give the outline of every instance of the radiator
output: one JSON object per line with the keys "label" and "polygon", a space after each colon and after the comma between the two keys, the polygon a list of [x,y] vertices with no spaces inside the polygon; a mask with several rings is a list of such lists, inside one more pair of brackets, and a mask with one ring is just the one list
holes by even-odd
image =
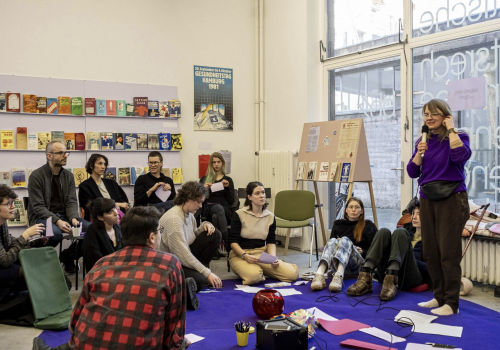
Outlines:
{"label": "radiator", "polygon": [[[298,151],[294,150],[285,150],[281,151],[260,151],[258,156],[259,172],[259,181],[263,183],[265,188],[271,188],[271,199],[269,203],[268,209],[273,212],[274,210],[274,200],[277,193],[284,190],[292,190],[294,187],[294,176],[296,165],[295,157],[298,155]],[[286,236],[287,229],[278,228],[276,233],[279,235]],[[301,230],[292,230],[292,236],[301,236]]]}
{"label": "radiator", "polygon": [[[491,284],[500,285],[500,239],[498,242],[479,240],[473,239],[470,244],[466,253],[461,262],[462,276],[474,281],[483,282],[484,278],[484,270],[486,267],[487,283]],[[462,238],[462,250],[464,249],[467,242],[467,238]]]}

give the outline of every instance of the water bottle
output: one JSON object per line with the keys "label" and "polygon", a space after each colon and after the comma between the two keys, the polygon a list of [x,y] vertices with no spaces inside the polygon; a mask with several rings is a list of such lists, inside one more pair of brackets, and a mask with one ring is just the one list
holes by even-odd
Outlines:
{"label": "water bottle", "polygon": [[482,288],[481,287],[482,292],[487,293],[489,290],[488,275],[487,271],[487,267],[485,266],[483,271]]}

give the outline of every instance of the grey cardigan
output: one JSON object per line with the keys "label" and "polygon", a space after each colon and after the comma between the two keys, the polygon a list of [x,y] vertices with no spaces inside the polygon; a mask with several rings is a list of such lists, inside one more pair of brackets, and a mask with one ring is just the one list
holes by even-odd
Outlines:
{"label": "grey cardigan", "polygon": [[[52,216],[54,224],[59,218],[49,210],[52,191],[51,187],[52,183],[52,171],[49,164],[46,164],[32,172],[28,182],[28,190],[29,200],[28,213],[29,225],[34,225],[38,219],[46,219]],[[78,204],[74,179],[73,174],[61,167],[60,173],[60,177],[62,192],[62,199],[65,206],[65,213],[69,220],[80,217],[78,210]]]}

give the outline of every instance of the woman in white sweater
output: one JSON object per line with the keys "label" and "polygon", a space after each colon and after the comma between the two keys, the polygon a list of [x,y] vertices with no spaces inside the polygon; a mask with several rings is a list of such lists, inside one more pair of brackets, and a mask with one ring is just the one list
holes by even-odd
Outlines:
{"label": "woman in white sweater", "polygon": [[209,264],[219,247],[222,236],[220,231],[215,229],[211,223],[207,222],[203,222],[197,227],[194,214],[201,206],[207,194],[207,190],[199,183],[194,181],[190,181],[185,183],[178,192],[174,200],[174,207],[165,213],[160,220],[160,231],[161,235],[160,250],[176,255],[182,264],[186,278],[191,277],[195,279],[198,291],[205,287],[207,282],[215,288],[222,288],[222,283],[220,278],[209,270]]}

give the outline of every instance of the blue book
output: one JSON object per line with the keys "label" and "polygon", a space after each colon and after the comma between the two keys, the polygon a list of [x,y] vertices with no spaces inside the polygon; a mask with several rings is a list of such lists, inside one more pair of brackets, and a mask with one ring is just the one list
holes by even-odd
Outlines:
{"label": "blue book", "polygon": [[114,149],[114,140],[113,133],[101,132],[101,149]]}
{"label": "blue book", "polygon": [[170,117],[174,117],[179,118],[181,117],[181,102],[178,100],[169,100],[168,105],[168,112]]}
{"label": "blue book", "polygon": [[56,98],[47,98],[47,114],[58,114],[58,99]]}
{"label": "blue book", "polygon": [[96,99],[96,115],[103,116],[107,115],[106,110],[106,100],[98,99]]}
{"label": "blue book", "polygon": [[144,167],[131,167],[131,178],[132,184],[136,184],[135,183],[138,177],[144,174]]}
{"label": "blue book", "polygon": [[133,133],[129,134],[125,134],[125,150],[137,150],[137,134]]}
{"label": "blue book", "polygon": [[169,133],[161,133],[157,136],[159,136],[160,148],[160,150],[171,150],[171,134]]}

